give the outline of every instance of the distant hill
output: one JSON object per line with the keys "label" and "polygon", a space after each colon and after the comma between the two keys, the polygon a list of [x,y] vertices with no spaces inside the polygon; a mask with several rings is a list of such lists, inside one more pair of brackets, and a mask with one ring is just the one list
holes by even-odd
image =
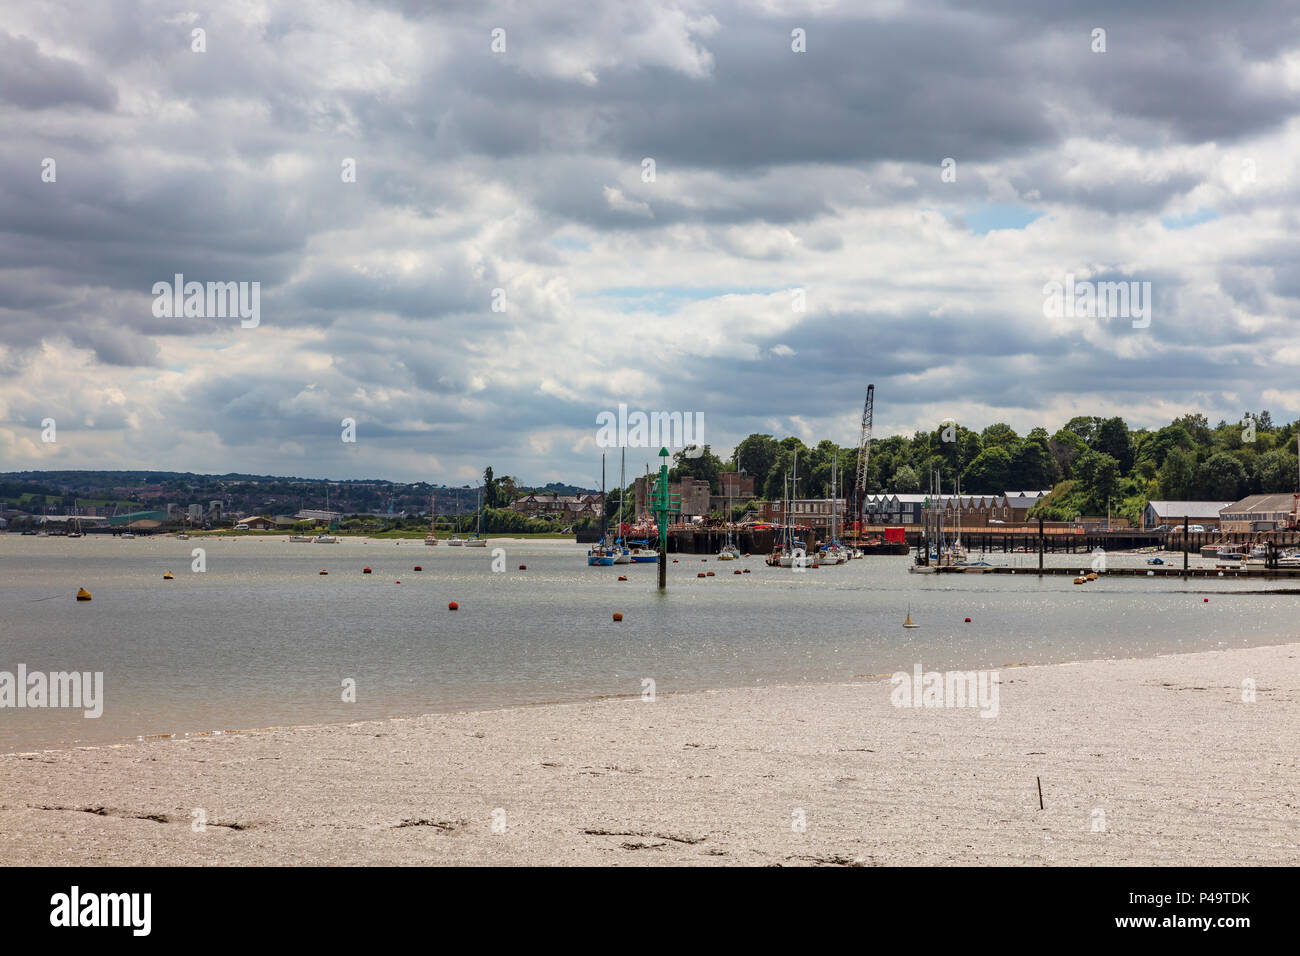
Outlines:
{"label": "distant hill", "polygon": [[[304,509],[324,509],[327,503],[331,510],[360,514],[428,513],[431,501],[438,514],[462,514],[476,510],[478,490],[472,485],[450,487],[425,482],[405,483],[376,478],[332,480],[241,473],[211,474],[147,470],[98,471],[94,470],[68,470],[64,471],[24,471],[0,473],[0,509],[39,514],[44,511],[95,513],[95,509],[141,505],[151,509],[174,505],[201,504],[206,512],[211,502],[219,502],[223,513],[289,515]],[[583,489],[560,483],[550,483],[544,490],[567,494],[581,493]]]}

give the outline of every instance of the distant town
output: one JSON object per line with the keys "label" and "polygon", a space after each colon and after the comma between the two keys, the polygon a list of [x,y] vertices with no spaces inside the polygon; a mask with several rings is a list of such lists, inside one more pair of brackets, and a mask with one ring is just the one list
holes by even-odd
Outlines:
{"label": "distant town", "polygon": [[[1300,484],[1300,422],[1276,426],[1266,411],[1212,426],[1201,414],[1187,414],[1158,429],[1132,429],[1119,417],[1076,416],[1052,434],[1038,427],[1022,437],[1003,422],[976,432],[949,420],[932,431],[871,440],[868,428],[858,448],[754,433],[739,442],[724,461],[708,446],[672,456],[670,492],[681,501],[681,522],[801,525],[815,529],[863,524],[921,525],[927,508],[942,510],[946,521],[970,528],[1020,524],[1041,519],[1055,526],[1074,525],[1096,530],[1169,528],[1185,519],[1203,530],[1262,531],[1294,525]],[[458,487],[382,480],[326,480],[246,474],[208,475],[154,471],[29,471],[0,474],[0,528],[12,531],[40,528],[55,533],[74,522],[83,529],[208,530],[246,525],[248,530],[305,530],[322,525],[367,533],[425,528],[466,528],[472,515],[485,533],[578,533],[601,529],[621,511],[625,521],[646,524],[654,477],[647,475],[609,489],[602,489],[555,483],[534,487],[486,468],[480,481]]]}

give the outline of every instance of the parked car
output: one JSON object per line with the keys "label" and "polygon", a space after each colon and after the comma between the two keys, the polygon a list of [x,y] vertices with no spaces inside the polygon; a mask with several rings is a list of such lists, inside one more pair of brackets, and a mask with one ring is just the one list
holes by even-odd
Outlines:
{"label": "parked car", "polygon": [[1159,533],[1166,533],[1171,531],[1171,527],[1167,524],[1163,524],[1153,528],[1152,531]]}
{"label": "parked car", "polygon": [[244,523],[239,524],[235,525],[234,530],[239,531],[243,531],[250,530],[248,525]]}
{"label": "parked car", "polygon": [[1190,525],[1188,529],[1189,533],[1202,533],[1206,530],[1203,525],[1195,524],[1194,525]]}

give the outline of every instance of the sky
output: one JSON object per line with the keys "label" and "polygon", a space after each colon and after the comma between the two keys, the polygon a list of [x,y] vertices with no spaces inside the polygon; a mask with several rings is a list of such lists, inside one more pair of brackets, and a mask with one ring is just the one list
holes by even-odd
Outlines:
{"label": "sky", "polygon": [[[530,483],[599,481],[601,413],[620,408],[701,416],[704,440],[722,455],[753,431],[856,445],[866,385],[874,382],[876,437],[960,424],[1058,428],[1074,415],[1122,415],[1133,427],[1158,426],[1192,410],[1216,421],[1267,408],[1276,423],[1300,417],[1300,5],[1264,0],[1245,8],[1208,0],[933,2],[391,2],[55,3],[11,5],[0,23],[0,470],[134,468],[466,483],[490,467]],[[257,324],[211,313],[169,315],[153,290],[179,273],[188,281],[259,283]],[[1076,282],[1133,282],[1150,293],[1147,319],[1046,309],[1047,287]],[[628,468],[638,474],[658,449],[634,447]]]}

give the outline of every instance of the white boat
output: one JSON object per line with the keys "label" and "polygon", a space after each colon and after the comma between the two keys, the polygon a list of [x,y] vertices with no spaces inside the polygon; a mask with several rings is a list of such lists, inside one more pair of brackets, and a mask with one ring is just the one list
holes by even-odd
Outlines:
{"label": "white boat", "polygon": [[123,532],[120,536],[121,539],[133,539],[137,536],[128,531],[127,532]]}
{"label": "white boat", "polygon": [[717,556],[717,560],[726,561],[739,559],[741,556],[739,549],[733,544],[727,543],[720,551]]}
{"label": "white boat", "polygon": [[476,532],[469,537],[464,543],[464,547],[485,548],[487,544],[487,540],[481,537],[482,527],[482,490],[480,485],[478,496],[478,522]]}
{"label": "white boat", "polygon": [[328,534],[321,534],[312,539],[313,543],[330,544],[335,544],[340,543],[340,539],[336,536]]}
{"label": "white boat", "polygon": [[289,536],[288,541],[291,543],[310,543],[315,539],[309,535],[300,535],[297,534]]}
{"label": "white boat", "polygon": [[436,546],[440,543],[435,534],[436,526],[436,499],[434,493],[431,492],[430,527],[430,532],[423,541],[426,546]]}
{"label": "white boat", "polygon": [[465,541],[454,534],[447,542],[448,546],[455,547],[464,547]]}

